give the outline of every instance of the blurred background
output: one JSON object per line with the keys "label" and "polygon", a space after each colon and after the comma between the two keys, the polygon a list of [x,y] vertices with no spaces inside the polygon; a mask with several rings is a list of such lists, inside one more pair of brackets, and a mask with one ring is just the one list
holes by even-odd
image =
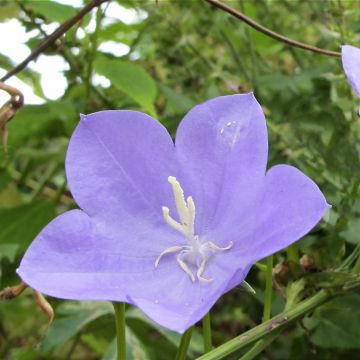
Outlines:
{"label": "blurred background", "polygon": [[[25,104],[8,125],[8,152],[0,150],[0,289],[20,282],[15,272],[24,251],[42,227],[57,215],[75,206],[68,190],[64,173],[64,159],[69,138],[79,119],[79,114],[108,109],[132,109],[147,112],[161,121],[173,136],[182,117],[195,104],[215,96],[254,91],[266,114],[269,133],[270,151],[269,166],[278,163],[292,163],[315,180],[333,206],[327,217],[307,236],[299,242],[295,253],[284,252],[276,255],[274,275],[277,289],[274,293],[272,315],[284,310],[284,296],[293,282],[320,271],[334,269],[359,241],[360,225],[360,123],[356,114],[360,103],[353,95],[343,73],[340,59],[293,48],[260,34],[240,21],[200,0],[146,1],[113,0],[94,9],[20,73],[6,82],[24,93]],[[111,304],[91,302],[83,303],[48,299],[55,310],[56,318],[48,330],[46,317],[35,303],[30,289],[16,299],[0,303],[0,359],[28,360],[37,359],[97,359],[106,360],[115,359],[114,327]],[[339,51],[341,44],[360,45],[360,1],[330,0],[308,1],[292,0],[235,0],[226,2],[269,28],[291,38],[323,48]],[[360,295],[355,293],[327,303],[299,322],[291,325],[257,359],[357,359],[360,346]],[[46,37],[88,2],[80,0],[0,0],[0,77],[20,62]],[[212,311],[214,343],[219,345],[261,322],[265,276],[259,267],[253,267],[246,281],[257,291],[255,296],[238,287],[221,298]],[[128,359],[173,359],[180,336],[156,326],[133,307],[127,310],[128,338]],[[203,351],[200,331],[196,331],[191,342],[189,356],[194,358]],[[0,106],[7,101],[8,95],[0,90]],[[239,359],[239,353],[228,359]]]}

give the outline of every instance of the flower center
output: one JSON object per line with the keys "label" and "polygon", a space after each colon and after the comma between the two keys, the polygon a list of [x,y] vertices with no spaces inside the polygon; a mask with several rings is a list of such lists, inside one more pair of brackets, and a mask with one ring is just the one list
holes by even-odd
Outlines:
{"label": "flower center", "polygon": [[221,247],[210,241],[202,242],[197,234],[195,234],[195,205],[191,195],[185,200],[183,189],[175,177],[169,175],[168,180],[172,187],[177,211],[181,222],[178,222],[172,218],[168,207],[162,206],[163,217],[166,223],[171,227],[184,235],[187,240],[188,244],[183,246],[175,245],[168,248],[159,254],[155,262],[155,268],[157,268],[162,257],[167,254],[178,252],[176,259],[181,268],[190,278],[193,283],[196,279],[191,269],[191,266],[196,268],[196,276],[198,281],[208,283],[214,280],[202,277],[206,265],[209,260],[215,253],[230,250],[233,244],[231,241],[227,247]]}

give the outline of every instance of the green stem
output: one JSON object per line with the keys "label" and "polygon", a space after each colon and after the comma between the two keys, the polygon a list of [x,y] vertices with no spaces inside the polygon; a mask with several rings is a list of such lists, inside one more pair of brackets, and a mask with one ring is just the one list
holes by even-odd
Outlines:
{"label": "green stem", "polygon": [[357,259],[357,260],[352,270],[352,273],[360,273],[360,255]]}
{"label": "green stem", "polygon": [[263,264],[259,262],[258,262],[254,264],[255,267],[261,271],[266,272],[267,268],[266,265]]}
{"label": "green stem", "polygon": [[[264,299],[263,322],[265,322],[269,320],[271,316],[272,294],[272,281],[273,259],[273,254],[266,259],[266,281]],[[269,336],[262,339],[257,342],[240,360],[247,360],[252,359],[258,354],[269,344],[273,341],[274,336]],[[271,338],[271,341],[268,340]]]}
{"label": "green stem", "polygon": [[115,313],[116,334],[117,342],[117,360],[125,360],[126,358],[126,347],[125,326],[125,303],[119,302],[113,302]]}
{"label": "green stem", "polygon": [[251,360],[253,359],[259,354],[269,345],[276,339],[280,332],[279,331],[271,334],[266,337],[265,337],[260,340],[248,351],[238,360]]}
{"label": "green stem", "polygon": [[211,325],[210,310],[204,317],[202,321],[203,331],[204,349],[204,353],[207,353],[212,350],[212,340]]}
{"label": "green stem", "polygon": [[298,245],[299,244],[295,243],[287,247],[287,258],[290,265],[294,264],[298,265],[299,263],[299,252]]}
{"label": "green stem", "polygon": [[271,315],[272,295],[272,279],[273,259],[273,254],[266,259],[266,264],[267,268],[266,273],[266,282],[264,300],[263,323],[264,322],[270,319]]}
{"label": "green stem", "polygon": [[42,192],[46,185],[52,178],[55,174],[57,172],[58,166],[56,163],[51,163],[48,168],[45,174],[39,183],[37,187],[31,195],[30,197],[30,201],[32,201]]}
{"label": "green stem", "polygon": [[263,323],[238,336],[216,348],[210,352],[199,357],[197,360],[217,360],[222,359],[231,354],[274,332],[276,332],[293,321],[303,316],[334,296],[339,294],[329,294],[324,290],[322,290],[311,297],[299,303],[295,307],[283,312],[282,313]]}
{"label": "green stem", "polygon": [[182,336],[178,350],[176,356],[175,360],[185,360],[187,356],[187,354],[188,348],[190,343],[193,330],[193,326],[186,330]]}

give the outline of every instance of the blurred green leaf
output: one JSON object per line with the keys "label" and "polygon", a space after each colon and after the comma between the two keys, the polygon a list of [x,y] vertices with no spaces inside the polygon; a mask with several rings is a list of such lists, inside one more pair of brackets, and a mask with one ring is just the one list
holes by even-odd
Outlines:
{"label": "blurred green leaf", "polygon": [[[144,344],[139,340],[129,327],[126,327],[126,360],[149,360],[151,359]],[[109,346],[102,359],[103,360],[117,360],[117,354],[116,339],[114,339]]]}
{"label": "blurred green leaf", "polygon": [[35,1],[31,0],[26,2],[26,8],[31,10],[34,14],[43,16],[49,23],[53,21],[62,23],[77,13],[78,9],[70,5],[62,4],[51,0],[47,0]]}
{"label": "blurred green leaf", "polygon": [[159,84],[159,87],[161,91],[165,97],[168,101],[170,106],[174,111],[176,113],[183,114],[190,110],[196,104],[191,99],[184,95],[176,92],[169,87],[163,84]]}
{"label": "blurred green leaf", "polygon": [[11,18],[16,17],[18,13],[18,8],[14,2],[6,1],[0,1],[0,21],[2,21]]}
{"label": "blurred green leaf", "polygon": [[360,311],[359,307],[360,299],[360,295],[356,294],[351,294],[334,300],[316,310],[314,315],[306,321],[306,325],[312,329],[311,339],[317,346],[329,348],[360,348],[360,344],[359,340],[360,336],[360,329],[359,325],[360,321]]}
{"label": "blurred green leaf", "polygon": [[0,174],[0,208],[7,208],[22,204],[22,196],[14,182],[12,182],[10,177],[7,179],[10,181],[5,184],[4,183],[4,175],[8,176],[8,175],[4,173],[5,174]]}
{"label": "blurred green leaf", "polygon": [[30,203],[10,208],[0,209],[0,244],[14,244],[18,245],[24,250],[46,224],[55,217],[56,213],[54,204],[50,202],[40,201]]}
{"label": "blurred green leaf", "polygon": [[72,303],[68,302],[60,305],[56,311],[56,317],[51,326],[45,338],[41,344],[40,350],[44,353],[46,353],[57,347],[66,343],[69,339],[75,335],[91,322],[100,317],[106,315],[113,313],[113,308],[110,302],[82,302]]}
{"label": "blurred green leaf", "polygon": [[14,262],[17,254],[18,253],[19,245],[15,244],[0,244],[0,260],[3,258],[5,258],[9,260],[9,262]]}
{"label": "blurred green leaf", "polygon": [[154,101],[155,101],[157,93],[156,83],[148,73],[143,68],[136,64],[117,59],[108,59],[105,57],[99,57],[94,63],[95,70],[100,74],[108,78],[113,85],[131,97],[147,111],[152,115],[155,115]]}

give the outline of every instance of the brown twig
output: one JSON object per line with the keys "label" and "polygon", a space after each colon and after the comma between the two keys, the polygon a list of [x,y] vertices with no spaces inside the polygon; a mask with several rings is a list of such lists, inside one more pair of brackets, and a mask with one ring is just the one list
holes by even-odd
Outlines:
{"label": "brown twig", "polygon": [[34,291],[34,298],[37,304],[42,311],[48,318],[48,326],[50,326],[54,318],[54,311],[51,305],[50,304],[41,293],[35,290]]}
{"label": "brown twig", "polygon": [[283,35],[273,31],[263,26],[239,11],[217,0],[204,0],[212,5],[222,10],[239,19],[255,29],[270,37],[274,39],[285,43],[289,45],[317,53],[320,53],[328,56],[341,57],[341,53],[317,47],[300,42],[289,38]]}
{"label": "brown twig", "polygon": [[23,282],[21,282],[21,283],[15,286],[11,287],[7,287],[1,291],[0,292],[0,300],[10,300],[20,295],[28,286]]}
{"label": "brown twig", "polygon": [[64,23],[48,37],[44,39],[34,51],[26,58],[19,64],[0,79],[0,81],[5,81],[14,75],[21,71],[33,60],[45,50],[49,47],[58,39],[63,35],[74,25],[78,22],[89,12],[94,8],[109,0],[92,0],[82,9],[75,15]]}
{"label": "brown twig", "polygon": [[5,153],[7,152],[7,147],[8,131],[6,125],[13,117],[19,109],[23,106],[24,100],[23,94],[19,90],[0,81],[0,89],[8,93],[11,97],[0,109],[0,136],[2,140]]}

